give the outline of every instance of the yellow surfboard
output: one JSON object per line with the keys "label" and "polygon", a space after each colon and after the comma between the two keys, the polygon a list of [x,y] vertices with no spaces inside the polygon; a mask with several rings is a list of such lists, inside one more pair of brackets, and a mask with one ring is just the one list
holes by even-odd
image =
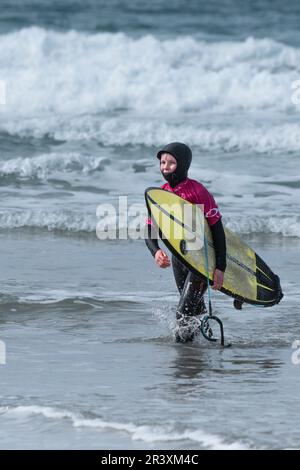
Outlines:
{"label": "yellow surfboard", "polygon": [[[192,271],[205,278],[209,277],[210,284],[213,284],[213,275],[215,267],[215,255],[210,228],[199,207],[168,191],[157,188],[148,188],[145,192],[145,197],[148,210],[162,240],[172,253],[186,265]],[[227,257],[227,266],[224,277],[224,282],[221,291],[226,294],[243,302],[266,306],[272,306],[278,303],[283,296],[279,279],[256,253],[236,235],[228,229],[224,228],[226,237]]]}

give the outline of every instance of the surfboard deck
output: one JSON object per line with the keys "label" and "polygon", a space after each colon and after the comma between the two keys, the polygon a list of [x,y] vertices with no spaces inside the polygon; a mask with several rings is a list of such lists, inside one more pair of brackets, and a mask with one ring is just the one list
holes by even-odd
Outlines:
{"label": "surfboard deck", "polygon": [[[191,270],[200,276],[206,279],[208,274],[210,284],[213,284],[213,277],[215,266],[215,255],[210,228],[200,208],[193,204],[168,191],[158,188],[150,187],[145,190],[145,198],[149,214],[157,229],[160,237],[169,250],[185,265]],[[227,263],[223,285],[221,292],[243,302],[267,307],[277,304],[283,296],[279,278],[260,257],[257,253],[230,230],[224,227],[226,237]],[[204,236],[205,244],[199,249],[195,249],[195,245],[190,241],[200,239],[201,235]],[[202,219],[203,233],[196,233],[194,227],[194,221]],[[186,213],[193,214],[193,220],[187,220]],[[186,205],[192,206],[190,211],[185,210]]]}

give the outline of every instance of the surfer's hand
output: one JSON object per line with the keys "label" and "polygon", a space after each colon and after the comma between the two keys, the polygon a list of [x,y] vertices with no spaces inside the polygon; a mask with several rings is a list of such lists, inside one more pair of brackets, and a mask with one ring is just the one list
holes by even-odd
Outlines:
{"label": "surfer's hand", "polygon": [[219,290],[222,288],[224,277],[224,272],[218,269],[215,269],[214,274],[214,280],[213,289],[215,290]]}
{"label": "surfer's hand", "polygon": [[166,268],[170,266],[170,261],[167,255],[161,249],[157,251],[155,255],[155,261],[158,266],[162,268]]}

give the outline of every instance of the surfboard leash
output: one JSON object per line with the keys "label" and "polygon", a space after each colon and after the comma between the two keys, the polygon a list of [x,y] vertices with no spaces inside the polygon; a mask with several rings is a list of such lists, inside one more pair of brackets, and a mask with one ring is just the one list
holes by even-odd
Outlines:
{"label": "surfboard leash", "polygon": [[209,263],[208,256],[207,241],[204,235],[204,249],[205,255],[206,273],[207,285],[208,297],[209,313],[204,315],[202,319],[200,328],[201,332],[205,339],[209,341],[216,342],[219,340],[213,336],[213,332],[210,326],[209,321],[213,320],[217,322],[220,328],[221,340],[221,346],[224,348],[225,344],[223,322],[215,315],[213,315],[212,307],[211,294],[210,282],[209,277]]}

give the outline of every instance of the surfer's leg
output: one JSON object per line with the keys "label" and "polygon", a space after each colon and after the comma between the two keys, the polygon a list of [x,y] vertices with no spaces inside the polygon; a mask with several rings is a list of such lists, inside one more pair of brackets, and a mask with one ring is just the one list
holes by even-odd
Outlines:
{"label": "surfer's leg", "polygon": [[199,315],[206,313],[206,309],[203,296],[207,287],[206,282],[201,279],[200,277],[189,271],[178,260],[174,260],[173,266],[174,274],[178,288],[181,294],[180,300],[176,312],[176,316],[178,328],[176,332],[176,340],[180,342],[190,341],[194,338],[195,332],[199,329],[200,323]]}
{"label": "surfer's leg", "polygon": [[179,293],[182,294],[186,279],[189,273],[189,270],[174,256],[172,256],[172,264],[173,272],[175,280]]}
{"label": "surfer's leg", "polygon": [[177,314],[182,315],[186,315],[191,316],[200,315],[206,312],[206,308],[204,300],[204,294],[207,288],[207,283],[198,276],[190,272],[189,272],[186,278],[185,282],[177,309]]}

